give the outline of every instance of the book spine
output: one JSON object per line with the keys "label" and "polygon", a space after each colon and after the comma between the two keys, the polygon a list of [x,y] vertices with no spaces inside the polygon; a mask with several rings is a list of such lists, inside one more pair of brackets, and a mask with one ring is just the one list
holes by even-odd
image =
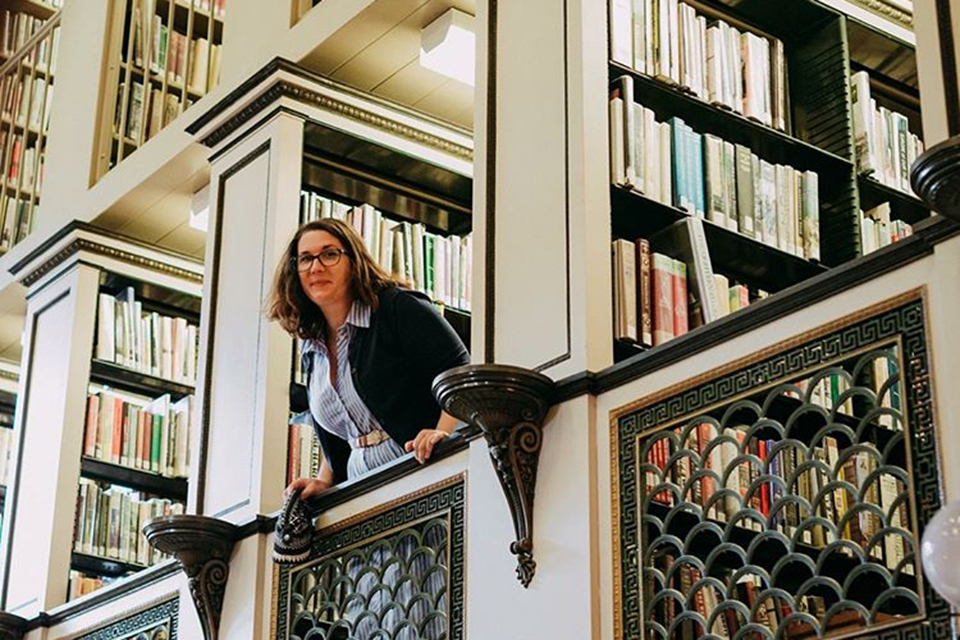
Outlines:
{"label": "book spine", "polygon": [[653,342],[655,346],[665,343],[674,337],[673,330],[673,304],[672,259],[662,254],[654,253],[652,257],[652,292],[655,305],[653,320]]}
{"label": "book spine", "polygon": [[635,243],[637,248],[638,278],[638,286],[640,305],[639,315],[640,319],[640,342],[646,346],[653,346],[653,304],[651,255],[649,242],[645,239],[638,239]]}
{"label": "book spine", "polygon": [[682,261],[673,259],[672,264],[673,298],[673,331],[674,337],[678,337],[688,332],[687,293],[687,265]]}

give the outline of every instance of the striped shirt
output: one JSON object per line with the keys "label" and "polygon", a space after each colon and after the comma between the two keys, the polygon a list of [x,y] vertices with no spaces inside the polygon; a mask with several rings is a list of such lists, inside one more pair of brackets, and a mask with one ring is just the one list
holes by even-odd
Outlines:
{"label": "striped shirt", "polygon": [[[336,385],[331,384],[329,354],[325,340],[307,340],[302,343],[301,362],[306,375],[309,405],[312,416],[321,428],[342,439],[349,441],[382,428],[361,399],[354,386],[348,355],[350,339],[357,329],[364,329],[370,326],[370,307],[356,300],[352,305],[345,322],[336,332]],[[347,466],[347,478],[354,478],[404,455],[402,445],[389,438],[374,446],[352,449]]]}

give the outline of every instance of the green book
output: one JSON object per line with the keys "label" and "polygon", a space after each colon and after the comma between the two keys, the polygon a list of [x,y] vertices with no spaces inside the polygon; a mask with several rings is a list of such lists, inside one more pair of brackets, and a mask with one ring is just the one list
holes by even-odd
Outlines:
{"label": "green book", "polygon": [[160,456],[163,427],[163,416],[154,413],[152,422],[151,445],[150,467],[153,472],[160,472]]}
{"label": "green book", "polygon": [[425,292],[432,300],[434,297],[434,285],[435,281],[434,274],[434,238],[432,234],[425,234],[424,241],[425,248],[424,252],[425,274]]}

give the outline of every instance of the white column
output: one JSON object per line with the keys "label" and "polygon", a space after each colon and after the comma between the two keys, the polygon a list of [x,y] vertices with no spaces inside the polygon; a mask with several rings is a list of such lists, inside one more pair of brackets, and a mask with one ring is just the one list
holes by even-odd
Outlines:
{"label": "white column", "polygon": [[[521,4],[488,0],[478,3],[478,53],[474,215],[475,256],[474,260],[475,300],[474,358],[538,369],[555,378],[589,369],[596,370],[612,363],[609,187],[606,140],[606,4],[579,0],[533,0]],[[486,53],[495,36],[496,86],[490,86]],[[485,305],[483,284],[492,288],[492,310]],[[484,315],[492,313],[492,325],[483,326]],[[496,29],[487,29],[495,12]],[[491,128],[490,107],[497,111]]]}
{"label": "white column", "polygon": [[[960,84],[960,3],[955,0],[921,0],[914,3],[914,18],[917,46],[917,60],[922,106],[924,145],[929,148],[955,135],[960,135],[960,119],[954,123],[951,131],[948,103],[952,103],[956,114],[960,109],[956,96],[957,88]],[[949,24],[942,20],[944,6],[948,7],[950,18]],[[944,69],[945,63],[949,66],[946,75]],[[953,71],[948,70],[952,59]],[[951,40],[953,52],[950,57]]]}
{"label": "white column", "polygon": [[282,112],[213,159],[211,167],[211,211],[207,247],[198,390],[198,415],[202,477],[191,485],[191,503],[200,513],[238,522],[280,509],[285,476],[287,423],[293,340],[275,323],[267,322],[264,311],[277,264],[298,225],[303,128],[302,120]]}

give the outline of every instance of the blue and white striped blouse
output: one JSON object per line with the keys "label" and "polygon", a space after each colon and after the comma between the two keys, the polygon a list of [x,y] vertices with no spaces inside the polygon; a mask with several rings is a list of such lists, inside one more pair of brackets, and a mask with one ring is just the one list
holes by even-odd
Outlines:
{"label": "blue and white striped blouse", "polygon": [[[382,428],[376,419],[365,405],[354,387],[348,355],[350,339],[357,328],[368,328],[370,324],[370,307],[356,300],[352,305],[345,322],[337,331],[337,379],[335,385],[331,385],[329,359],[326,343],[321,340],[307,340],[302,343],[301,360],[307,379],[307,388],[310,411],[314,419],[323,429],[340,438],[349,441]],[[351,479],[404,455],[402,446],[389,437],[379,444],[368,447],[352,449],[347,466],[347,476]]]}

